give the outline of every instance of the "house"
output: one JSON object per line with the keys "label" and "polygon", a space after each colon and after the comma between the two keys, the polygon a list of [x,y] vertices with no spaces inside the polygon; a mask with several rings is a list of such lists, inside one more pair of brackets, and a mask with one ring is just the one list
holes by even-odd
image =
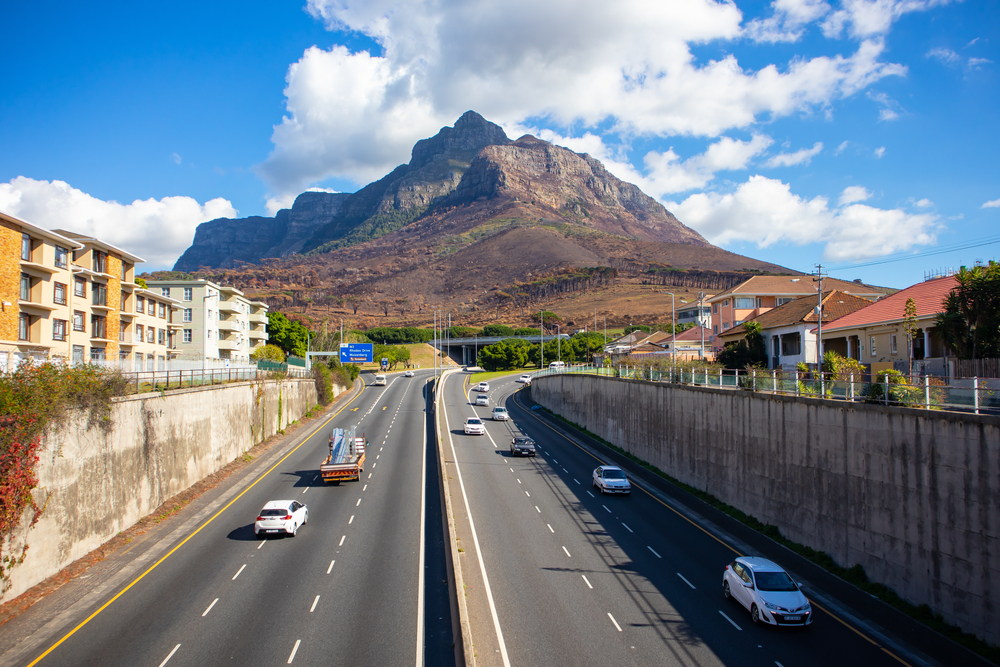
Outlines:
{"label": "house", "polygon": [[[746,322],[760,323],[768,353],[768,369],[784,368],[789,370],[799,363],[817,364],[817,341],[819,317],[816,312],[818,296],[808,296],[796,299],[769,310],[719,334],[716,338],[722,345],[744,339]],[[822,303],[822,319],[824,335],[828,323],[873,304],[869,300],[837,290],[824,292]]]}
{"label": "house", "polygon": [[672,358],[689,360],[701,358],[712,359],[713,355],[711,345],[711,332],[705,327],[697,326],[671,336],[661,344],[670,352]]}
{"label": "house", "polygon": [[933,278],[899,291],[864,308],[843,316],[823,327],[823,344],[826,349],[871,365],[873,373],[888,368],[907,371],[909,361],[908,339],[903,327],[905,304],[912,298],[916,308],[917,329],[913,338],[913,359],[920,363],[915,364],[915,371],[936,375],[948,375],[948,358],[953,356],[944,343],[934,335],[936,315],[944,310],[943,304],[950,291],[958,285],[954,276]]}
{"label": "house", "polygon": [[[713,336],[726,331],[781,305],[803,297],[817,295],[817,285],[814,278],[807,276],[753,276],[742,283],[707,299],[711,309],[711,325]],[[865,285],[857,281],[849,282],[825,277],[823,281],[823,290],[834,290],[873,301],[885,295],[885,291]],[[721,350],[723,343],[717,339],[712,341],[714,351]]]}

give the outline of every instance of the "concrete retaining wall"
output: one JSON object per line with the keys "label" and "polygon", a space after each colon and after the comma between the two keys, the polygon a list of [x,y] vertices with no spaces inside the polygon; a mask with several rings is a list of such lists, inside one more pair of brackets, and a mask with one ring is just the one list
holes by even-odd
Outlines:
{"label": "concrete retaining wall", "polygon": [[871,580],[884,583],[915,604],[927,604],[947,620],[995,644],[1000,640],[1000,543],[1000,418],[751,393],[746,391],[672,385],[580,375],[556,375],[537,378],[531,388],[533,400],[690,485],[706,491],[762,521],[776,525],[789,539],[829,553],[843,567],[861,563]]}
{"label": "concrete retaining wall", "polygon": [[[9,600],[83,556],[146,516],[163,502],[215,472],[295,420],[318,402],[314,380],[287,379],[280,381],[258,381],[179,390],[118,399],[113,406],[113,430],[88,429],[86,415],[72,414],[66,426],[45,436],[37,469],[40,482],[35,492],[36,501],[46,509],[34,528],[18,536],[30,544],[25,562],[12,570],[12,587],[1,599]],[[344,388],[333,387],[338,394]]]}

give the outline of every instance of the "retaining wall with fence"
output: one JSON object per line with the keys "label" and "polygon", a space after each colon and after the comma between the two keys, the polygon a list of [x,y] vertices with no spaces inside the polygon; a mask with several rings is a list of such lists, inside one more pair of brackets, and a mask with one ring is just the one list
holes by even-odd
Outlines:
{"label": "retaining wall with fence", "polygon": [[945,619],[993,643],[1000,639],[1000,417],[741,390],[698,383],[683,385],[569,372],[536,374],[530,387],[533,400],[659,468],[668,474],[778,528],[787,538],[830,554],[842,566],[862,565],[871,580],[886,584],[915,604],[927,604]]}

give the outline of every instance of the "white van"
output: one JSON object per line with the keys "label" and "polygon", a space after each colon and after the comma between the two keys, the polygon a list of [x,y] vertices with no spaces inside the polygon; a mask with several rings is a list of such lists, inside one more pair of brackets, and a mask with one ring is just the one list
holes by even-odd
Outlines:
{"label": "white van", "polygon": [[372,386],[386,386],[386,375],[376,375]]}
{"label": "white van", "polygon": [[549,370],[555,370],[560,371],[565,370],[566,365],[565,362],[559,361],[555,361],[550,363]]}

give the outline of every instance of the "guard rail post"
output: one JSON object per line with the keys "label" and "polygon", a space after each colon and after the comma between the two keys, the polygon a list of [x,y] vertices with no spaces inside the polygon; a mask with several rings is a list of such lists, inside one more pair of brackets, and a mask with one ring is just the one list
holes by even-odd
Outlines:
{"label": "guard rail post", "polygon": [[975,414],[979,414],[980,401],[979,400],[978,377],[974,377],[973,382],[974,402]]}
{"label": "guard rail post", "polygon": [[924,391],[925,405],[925,409],[929,409],[930,407],[929,379],[929,376],[925,375],[924,378]]}

